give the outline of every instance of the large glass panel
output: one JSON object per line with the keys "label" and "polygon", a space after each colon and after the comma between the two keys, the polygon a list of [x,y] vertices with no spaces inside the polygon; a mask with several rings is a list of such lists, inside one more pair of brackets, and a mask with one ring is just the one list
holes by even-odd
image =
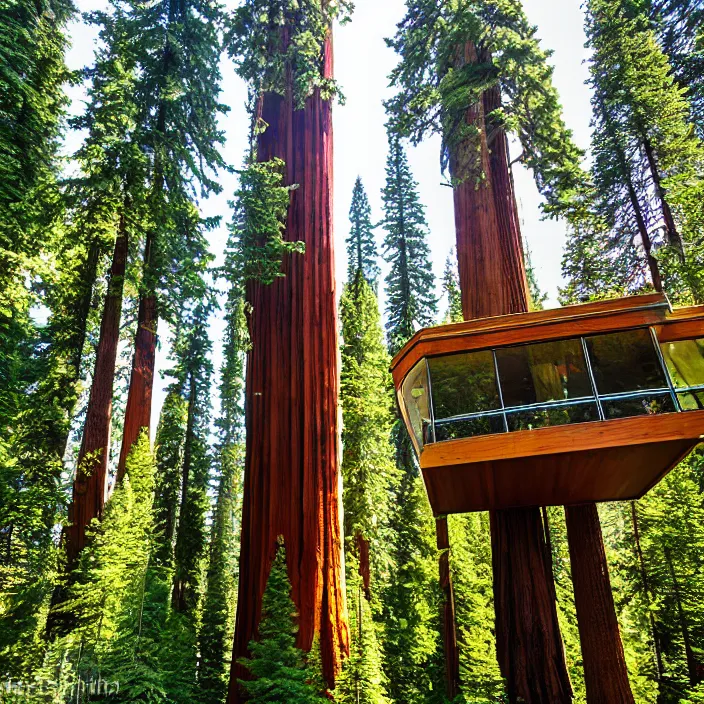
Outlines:
{"label": "large glass panel", "polygon": [[490,414],[461,419],[437,422],[435,428],[437,441],[451,440],[505,432],[503,413],[497,414]]}
{"label": "large glass panel", "polygon": [[506,348],[496,350],[501,386],[505,407],[524,406],[539,403],[589,397],[594,397],[587,369],[580,338]]}
{"label": "large glass panel", "polygon": [[428,359],[431,380],[434,416],[438,419],[500,409],[501,407],[495,372],[492,351],[481,351],[432,358]]}
{"label": "large glass panel", "polygon": [[402,391],[403,400],[413,433],[421,448],[426,442],[432,442],[432,436],[427,368],[425,358],[414,367],[403,382]]}
{"label": "large glass panel", "polygon": [[661,348],[670,376],[675,387],[682,388],[704,386],[704,338],[661,343]]}
{"label": "large glass panel", "polygon": [[599,420],[598,408],[595,401],[565,406],[560,404],[550,408],[518,410],[507,413],[507,420],[509,431],[531,430],[543,427],[594,421]]}
{"label": "large glass panel", "polygon": [[612,400],[602,400],[602,406],[604,413],[606,419],[613,419],[644,415],[653,415],[657,414],[675,412],[676,410],[673,400],[669,392],[663,392],[655,394],[643,394],[632,397],[614,399]]}
{"label": "large glass panel", "polygon": [[600,396],[609,394],[658,389],[668,389],[667,381],[649,330],[641,329],[594,336],[586,338],[587,345],[595,378],[597,390]]}

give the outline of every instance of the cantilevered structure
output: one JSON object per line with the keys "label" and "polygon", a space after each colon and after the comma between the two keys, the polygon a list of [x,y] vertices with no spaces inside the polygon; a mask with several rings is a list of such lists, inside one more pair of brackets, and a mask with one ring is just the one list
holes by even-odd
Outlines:
{"label": "cantilevered structure", "polygon": [[536,312],[479,319],[419,331],[393,360],[392,370],[403,417],[414,441],[434,515],[529,506],[576,504],[640,498],[698,444],[704,434],[704,306],[672,310],[664,294],[650,294]]}

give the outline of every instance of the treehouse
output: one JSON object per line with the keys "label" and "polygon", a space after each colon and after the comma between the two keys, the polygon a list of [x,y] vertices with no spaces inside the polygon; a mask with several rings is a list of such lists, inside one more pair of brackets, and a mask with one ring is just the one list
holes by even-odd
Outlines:
{"label": "treehouse", "polygon": [[419,331],[393,359],[392,370],[402,414],[417,453],[434,515],[540,505],[561,505],[640,498],[699,443],[704,434],[704,306],[672,310],[664,294],[651,294],[528,313],[473,320]]}

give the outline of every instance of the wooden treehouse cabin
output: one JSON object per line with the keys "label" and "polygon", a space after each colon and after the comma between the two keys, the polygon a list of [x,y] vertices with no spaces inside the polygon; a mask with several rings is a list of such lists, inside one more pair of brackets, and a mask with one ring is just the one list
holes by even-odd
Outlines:
{"label": "wooden treehouse cabin", "polygon": [[418,456],[434,515],[541,505],[561,505],[640,498],[699,443],[704,435],[704,306],[672,310],[664,294],[652,294],[441,326],[419,331],[393,359],[392,370],[400,407]]}

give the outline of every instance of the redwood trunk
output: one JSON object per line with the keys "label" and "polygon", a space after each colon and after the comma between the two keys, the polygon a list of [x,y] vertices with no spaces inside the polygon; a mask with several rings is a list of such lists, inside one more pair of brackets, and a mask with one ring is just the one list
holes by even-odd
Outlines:
{"label": "redwood trunk", "polygon": [[627,668],[611,589],[601,529],[596,505],[592,503],[565,508],[575,600],[584,668],[585,685],[589,704],[633,704],[634,700],[629,683]]}
{"label": "redwood trunk", "polygon": [[115,245],[101,323],[100,334],[81,447],[78,455],[76,478],[74,482],[72,503],[69,509],[69,523],[64,533],[68,570],[73,569],[86,542],[86,529],[94,518],[101,518],[106,496],[114,382],[123,296],[124,280],[128,250],[128,240],[125,218],[123,213]]}
{"label": "redwood trunk", "polygon": [[[150,427],[153,384],[156,356],[158,316],[156,294],[150,289],[141,295],[139,303],[137,330],[135,338],[135,346],[124,422],[123,437],[117,472],[117,482],[121,481],[125,474],[127,457],[143,428],[149,431]],[[151,277],[153,241],[153,235],[150,231],[146,239],[144,257],[144,279],[147,280]]]}
{"label": "redwood trunk", "polygon": [[568,703],[572,701],[572,691],[565,661],[556,608],[554,586],[550,569],[550,557],[544,535],[540,512],[538,508],[491,512],[491,521],[497,651],[501,671],[506,680],[507,693],[510,702],[524,701],[529,704],[543,704]]}
{"label": "redwood trunk", "polygon": [[[339,496],[338,397],[338,343],[332,222],[332,125],[331,104],[316,93],[305,101],[305,109],[295,110],[292,99],[267,92],[260,101],[260,117],[270,126],[258,138],[258,158],[263,161],[278,157],[286,162],[286,183],[300,185],[292,192],[285,237],[290,241],[305,241],[306,253],[287,257],[282,268],[286,276],[267,286],[252,281],[247,284],[247,302],[252,306],[249,322],[252,345],[247,364],[246,403],[247,436],[237,615],[228,702],[232,704],[245,700],[236,680],[247,677],[247,671],[237,660],[248,655],[248,643],[255,637],[261,613],[262,598],[279,536],[284,537],[292,596],[299,614],[298,647],[308,651],[319,634],[323,676],[331,687],[350,648],[342,573]],[[332,76],[332,46],[326,42],[324,64],[325,76]]]}
{"label": "redwood trunk", "polygon": [[[464,319],[528,312],[528,295],[522,244],[516,205],[509,165],[506,136],[502,126],[487,118],[500,104],[499,88],[492,88],[467,111],[466,122],[479,128],[479,145],[473,140],[455,146],[449,158],[453,178],[458,260]],[[492,553],[496,618],[497,655],[511,703],[521,699],[529,704],[550,704],[571,702],[572,694],[558,622],[549,553],[545,540],[540,510],[536,508],[496,511],[491,514]],[[464,62],[476,62],[478,58],[473,46],[466,45],[463,56]],[[475,178],[478,173],[484,175],[478,185]]]}

